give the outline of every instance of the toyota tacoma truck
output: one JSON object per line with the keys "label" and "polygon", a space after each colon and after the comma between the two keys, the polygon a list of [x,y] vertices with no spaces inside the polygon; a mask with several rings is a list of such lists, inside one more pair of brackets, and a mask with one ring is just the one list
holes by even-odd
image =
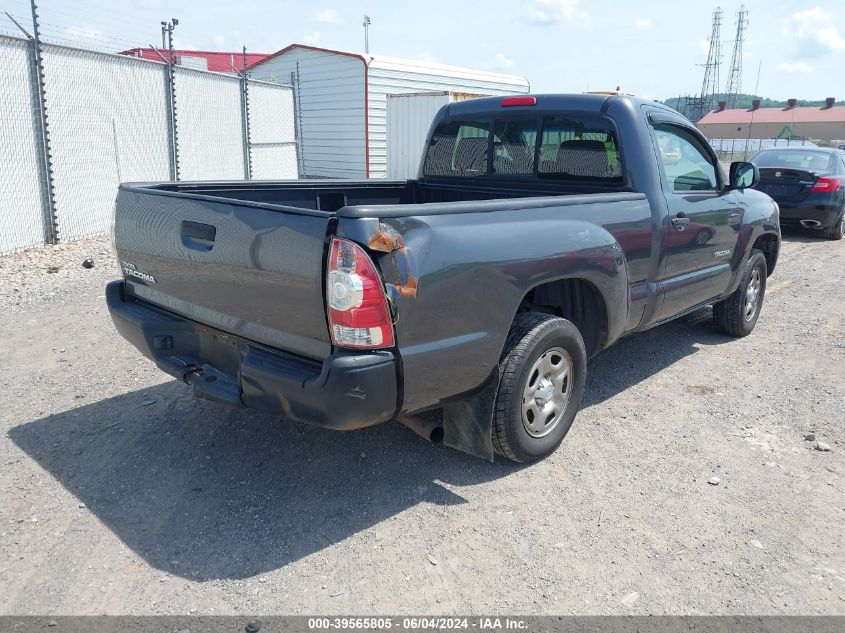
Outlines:
{"label": "toyota tacoma truck", "polygon": [[112,235],[124,279],[108,284],[107,303],[117,331],[164,371],[191,385],[196,395],[220,403],[272,412],[281,418],[337,429],[356,429],[398,419],[425,436],[492,461],[495,453],[518,462],[532,462],[555,451],[572,424],[584,392],[588,358],[630,333],[653,327],[712,303],[715,328],[731,337],[747,336],[755,326],[780,247],[778,207],[768,196],[754,189],[760,174],[752,163],[733,163],[727,176],[707,141],[686,118],[660,104],[620,95],[525,95],[462,101],[443,106],[432,123],[416,181],[174,182],[120,185]]}

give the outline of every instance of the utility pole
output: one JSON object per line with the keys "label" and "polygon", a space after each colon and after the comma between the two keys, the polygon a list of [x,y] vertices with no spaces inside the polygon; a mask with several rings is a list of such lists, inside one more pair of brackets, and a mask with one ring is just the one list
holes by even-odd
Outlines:
{"label": "utility pole", "polygon": [[726,89],[726,99],[728,108],[736,108],[738,95],[742,92],[743,43],[744,39],[744,32],[747,27],[749,22],[748,15],[748,11],[743,4],[737,14],[736,27],[736,34],[730,66],[728,81]]}
{"label": "utility pole", "polygon": [[365,53],[369,54],[369,39],[368,37],[369,27],[371,24],[371,19],[368,15],[364,15],[363,22],[364,33],[365,45]]}
{"label": "utility pole", "polygon": [[168,119],[171,156],[171,179],[175,181],[179,181],[178,135],[176,121],[175,78],[175,64],[173,44],[173,31],[179,22],[177,18],[172,18],[170,22],[162,22],[163,36],[166,35],[166,47],[168,51],[167,64],[168,114]]}

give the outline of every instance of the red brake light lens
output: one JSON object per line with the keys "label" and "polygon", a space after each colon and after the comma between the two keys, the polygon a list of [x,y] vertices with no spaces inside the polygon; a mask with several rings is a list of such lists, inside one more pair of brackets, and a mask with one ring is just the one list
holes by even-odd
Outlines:
{"label": "red brake light lens", "polygon": [[511,97],[505,97],[501,102],[501,107],[524,106],[535,106],[537,102],[536,97],[532,96],[513,96]]}
{"label": "red brake light lens", "polygon": [[394,340],[392,323],[385,293],[379,274],[367,253],[358,245],[345,239],[333,238],[331,243],[327,275],[327,298],[330,333],[332,341],[336,346],[367,349],[393,346]]}
{"label": "red brake light lens", "polygon": [[842,182],[839,178],[825,177],[820,177],[813,186],[811,190],[813,192],[834,192],[839,190],[842,186]]}

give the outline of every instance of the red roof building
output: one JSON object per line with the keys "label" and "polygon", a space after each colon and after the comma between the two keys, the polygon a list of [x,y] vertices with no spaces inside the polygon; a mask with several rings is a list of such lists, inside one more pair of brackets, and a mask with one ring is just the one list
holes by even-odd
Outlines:
{"label": "red roof building", "polygon": [[[243,70],[243,52],[229,52],[174,49],[174,60],[176,64],[197,69],[223,73],[234,73],[233,67],[239,72]],[[167,61],[169,54],[168,50],[161,50],[157,51],[151,48],[134,48],[122,52],[119,54],[155,61],[162,62],[162,56]],[[268,54],[252,53],[246,53],[247,67],[256,64],[268,57]]]}
{"label": "red roof building", "polygon": [[696,124],[708,138],[748,138],[761,139],[798,137],[816,140],[845,140],[845,106],[835,106],[832,97],[823,107],[804,107],[788,106],[783,108],[719,109],[709,113]]}

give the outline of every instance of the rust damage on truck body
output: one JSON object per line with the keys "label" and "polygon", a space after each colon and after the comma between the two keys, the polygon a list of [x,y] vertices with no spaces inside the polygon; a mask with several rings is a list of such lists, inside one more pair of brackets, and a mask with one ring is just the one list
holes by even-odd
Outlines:
{"label": "rust damage on truck body", "polygon": [[372,250],[389,253],[398,250],[404,250],[405,246],[401,236],[397,229],[380,220],[376,231],[369,240],[368,247]]}
{"label": "rust damage on truck body", "polygon": [[407,249],[401,234],[396,228],[380,219],[377,228],[368,241],[368,246],[371,250],[390,254],[390,266],[383,266],[382,269],[389,294],[394,294],[399,297],[416,297],[418,288],[418,277],[412,273],[410,260]]}
{"label": "rust damage on truck body", "polygon": [[394,284],[400,296],[405,297],[416,297],[417,293],[418,282],[417,278],[408,273],[406,283],[404,284]]}

